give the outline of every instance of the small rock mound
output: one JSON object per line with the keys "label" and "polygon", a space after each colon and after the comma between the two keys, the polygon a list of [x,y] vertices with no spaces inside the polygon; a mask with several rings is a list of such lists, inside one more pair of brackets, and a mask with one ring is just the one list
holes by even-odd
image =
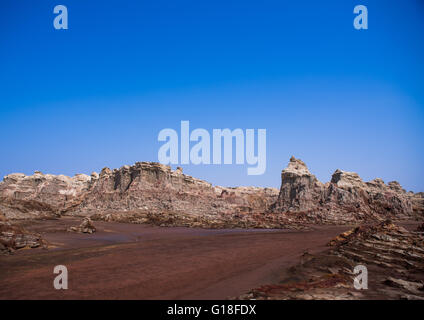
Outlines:
{"label": "small rock mound", "polygon": [[91,234],[97,231],[91,219],[87,217],[83,219],[81,224],[78,226],[71,227],[67,230],[70,232],[86,233]]}

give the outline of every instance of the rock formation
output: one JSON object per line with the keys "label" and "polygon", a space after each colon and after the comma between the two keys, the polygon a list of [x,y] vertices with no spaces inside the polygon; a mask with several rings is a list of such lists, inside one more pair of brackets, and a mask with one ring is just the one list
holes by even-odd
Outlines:
{"label": "rock formation", "polygon": [[70,232],[86,233],[91,234],[97,231],[92,221],[89,217],[84,217],[86,218],[83,218],[82,222],[79,226],[73,227],[71,227],[67,230]]}
{"label": "rock formation", "polygon": [[28,176],[19,173],[7,175],[0,184],[0,209],[9,219],[32,218],[49,217],[59,215],[70,210],[74,206],[79,204],[84,195],[91,186],[92,178],[86,175],[78,174],[71,178],[63,175],[42,174],[41,172],[37,171],[32,175]]}
{"label": "rock formation", "polygon": [[111,170],[107,168],[103,169],[98,178],[80,205],[73,210],[72,214],[92,215],[93,219],[99,219],[109,221],[123,221],[139,223],[152,223],[165,226],[211,226],[215,227],[234,226],[254,226],[254,221],[249,221],[249,215],[263,212],[275,202],[279,190],[268,188],[243,187],[235,188],[214,187],[209,183],[183,174],[181,167],[174,171],[170,167],[157,163],[139,162],[132,166],[124,166],[119,169]]}
{"label": "rock formation", "polygon": [[397,218],[411,217],[413,214],[423,216],[424,200],[422,194],[406,193],[396,181],[386,185],[380,178],[366,183],[355,173],[336,170],[329,183],[322,183],[312,174],[301,160],[292,157],[286,169],[282,171],[281,177],[282,181],[280,191],[272,188],[241,187],[231,188],[216,186],[184,174],[181,168],[173,170],[168,166],[152,162],[138,162],[131,166],[124,166],[118,169],[104,168],[100,174],[94,173],[90,176],[81,174],[70,177],[59,175],[58,176],[36,172],[30,176],[22,174],[9,174],[0,184],[0,211],[9,219],[51,218],[66,215],[88,216],[95,220],[115,221],[139,223],[150,223],[167,226],[230,227],[244,227],[277,228],[308,223],[351,223],[369,219],[380,220],[388,217]]}
{"label": "rock formation", "polygon": [[[264,221],[259,223],[250,215],[264,213],[277,200],[278,190],[273,188],[240,187],[228,188],[217,186],[184,174],[180,168],[174,171],[168,166],[151,162],[138,162],[132,166],[126,166],[112,170],[104,168],[100,174],[94,173],[90,175],[77,175],[73,177],[47,175],[37,172],[33,175],[13,174],[6,176],[0,184],[0,209],[10,219],[23,219],[56,217],[63,215],[91,216],[99,220],[141,223],[152,223],[167,226],[178,225],[182,226],[243,227],[265,227]],[[275,227],[281,226],[279,222],[271,224]]]}
{"label": "rock formation", "polygon": [[40,235],[28,231],[21,227],[13,225],[0,213],[0,254],[8,254],[12,253],[16,250],[24,248],[36,248],[42,246],[46,246],[45,242]]}
{"label": "rock formation", "polygon": [[412,207],[415,214],[416,213],[418,215],[423,215],[424,211],[424,192],[415,193],[411,192],[408,192],[408,195],[412,203]]}
{"label": "rock formation", "polygon": [[[282,171],[282,181],[278,201],[272,206],[271,211],[275,213],[291,214],[297,218],[313,222],[332,223],[344,223],[367,219],[383,220],[388,217],[395,218],[404,218],[411,217],[414,212],[410,193],[406,193],[398,182],[389,182],[387,186],[380,178],[364,183],[357,173],[335,170],[330,182],[324,184],[318,181],[316,177],[310,173],[307,167],[302,161],[292,157],[287,168]],[[423,207],[416,205],[416,212],[423,213]]]}
{"label": "rock formation", "polygon": [[321,202],[323,198],[324,186],[315,176],[310,173],[304,162],[291,156],[289,164],[281,173],[281,186],[277,202],[275,203],[273,207],[276,212],[303,212],[308,211],[317,207],[317,204]]}

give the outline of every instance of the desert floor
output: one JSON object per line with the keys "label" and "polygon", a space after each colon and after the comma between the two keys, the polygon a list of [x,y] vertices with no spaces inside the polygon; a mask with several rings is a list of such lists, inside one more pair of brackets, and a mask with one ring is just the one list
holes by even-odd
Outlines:
{"label": "desert floor", "polygon": [[[288,267],[299,262],[300,257],[306,250],[310,253],[317,253],[327,249],[326,244],[331,238],[344,231],[349,230],[350,226],[314,226],[310,231],[278,230],[246,230],[240,229],[212,230],[175,227],[171,228],[108,222],[95,222],[98,231],[94,234],[81,234],[65,232],[67,227],[80,224],[81,219],[71,218],[31,222],[23,223],[27,229],[41,233],[49,244],[49,249],[26,249],[20,250],[9,256],[0,256],[0,299],[223,299],[240,295],[253,288],[265,284],[278,282]],[[55,290],[52,282],[56,276],[53,272],[55,265],[64,265],[68,268],[69,286],[68,290]]]}

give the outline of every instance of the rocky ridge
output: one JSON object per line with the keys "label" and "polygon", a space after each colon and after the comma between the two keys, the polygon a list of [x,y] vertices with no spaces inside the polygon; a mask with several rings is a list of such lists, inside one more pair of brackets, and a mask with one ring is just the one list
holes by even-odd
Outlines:
{"label": "rocky ridge", "polygon": [[21,219],[57,217],[68,211],[81,202],[84,196],[88,191],[94,181],[92,177],[82,174],[78,174],[73,177],[69,177],[64,175],[58,175],[44,174],[39,171],[35,171],[33,175],[29,176],[19,173],[7,175],[0,184],[0,211],[9,219]]}
{"label": "rocky ridge", "polygon": [[303,161],[292,157],[287,168],[282,171],[281,178],[282,182],[278,199],[270,210],[275,213],[281,213],[296,216],[300,219],[306,220],[316,223],[346,223],[370,219],[383,220],[389,217],[394,219],[411,218],[415,213],[423,215],[424,207],[415,201],[415,212],[413,206],[413,198],[418,196],[412,193],[407,193],[396,181],[390,182],[386,185],[379,177],[369,182],[364,182],[357,173],[336,170],[328,183],[322,183],[310,172]]}
{"label": "rocky ridge", "polygon": [[138,223],[151,223],[164,226],[187,226],[220,228],[229,227],[277,228],[314,223],[330,223],[339,224],[354,223],[365,220],[382,220],[388,217],[399,219],[423,215],[424,203],[422,194],[406,193],[397,182],[391,182],[386,185],[380,178],[366,183],[355,173],[338,170],[334,173],[330,182],[323,184],[312,174],[301,160],[292,157],[286,169],[282,171],[281,177],[282,181],[280,190],[271,188],[241,187],[230,188],[214,186],[207,182],[184,174],[181,168],[173,170],[168,166],[152,162],[138,162],[131,166],[124,166],[118,169],[104,168],[99,174],[67,176],[44,174],[37,172],[30,176],[22,174],[13,174],[6,176],[0,184],[0,211],[9,219],[55,218],[64,215],[73,215],[90,217],[94,220],[116,221]]}

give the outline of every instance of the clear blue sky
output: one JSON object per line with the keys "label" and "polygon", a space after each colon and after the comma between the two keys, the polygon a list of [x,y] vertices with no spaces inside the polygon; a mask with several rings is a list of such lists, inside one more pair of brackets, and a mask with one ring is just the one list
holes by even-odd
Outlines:
{"label": "clear blue sky", "polygon": [[[390,1],[335,0],[307,1],[219,1],[149,1],[1,0],[0,8],[0,176],[15,172],[30,174],[35,170],[57,174],[67,174],[99,172],[105,165],[114,168],[140,161],[157,161],[158,133],[163,128],[179,129],[180,120],[189,120],[192,128],[267,129],[267,172],[261,176],[248,176],[244,165],[184,165],[184,172],[220,185],[251,185],[280,187],[280,173],[292,155],[303,159],[320,180],[327,181],[337,168],[358,172],[366,181],[380,176],[384,181],[397,180],[408,190],[424,191],[424,2],[420,0]],[[368,5],[370,29],[358,31],[353,28],[353,7],[359,4]],[[68,6],[69,30],[53,29],[53,7],[59,4]]]}

